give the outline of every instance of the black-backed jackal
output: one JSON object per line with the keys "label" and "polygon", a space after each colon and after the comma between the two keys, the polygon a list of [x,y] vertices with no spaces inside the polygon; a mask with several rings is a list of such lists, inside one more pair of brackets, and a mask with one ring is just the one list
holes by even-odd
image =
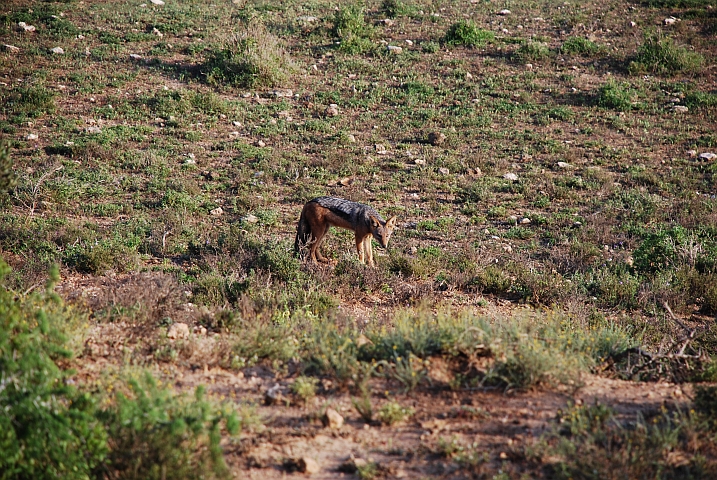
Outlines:
{"label": "black-backed jackal", "polygon": [[396,226],[396,216],[392,217],[386,222],[375,209],[367,205],[334,197],[319,197],[310,201],[303,207],[298,224],[294,250],[298,253],[303,245],[308,246],[311,261],[329,262],[319,253],[319,248],[330,226],[352,230],[355,234],[355,240],[360,263],[366,263],[370,266],[374,266],[371,238],[375,238],[383,248],[387,248],[389,239]]}

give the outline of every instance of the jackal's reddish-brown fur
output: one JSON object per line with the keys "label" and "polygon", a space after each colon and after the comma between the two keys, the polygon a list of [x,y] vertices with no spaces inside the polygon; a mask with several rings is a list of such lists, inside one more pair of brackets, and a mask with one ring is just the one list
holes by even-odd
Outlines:
{"label": "jackal's reddish-brown fur", "polygon": [[370,266],[374,265],[371,241],[372,236],[385,248],[395,227],[397,217],[393,217],[386,221],[370,206],[334,197],[319,197],[308,202],[303,208],[297,228],[295,247],[297,253],[302,245],[308,245],[311,261],[329,262],[318,250],[330,226],[342,228],[354,231],[357,250],[361,264],[367,261]]}

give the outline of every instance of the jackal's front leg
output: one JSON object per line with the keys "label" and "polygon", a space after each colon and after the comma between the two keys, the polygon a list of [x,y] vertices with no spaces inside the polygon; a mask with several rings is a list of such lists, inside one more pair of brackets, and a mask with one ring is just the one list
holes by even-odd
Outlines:
{"label": "jackal's front leg", "polygon": [[371,242],[372,236],[370,235],[363,240],[363,249],[367,258],[368,265],[372,267],[375,266],[374,263],[372,251],[372,244]]}
{"label": "jackal's front leg", "polygon": [[356,246],[360,263],[365,263],[364,244],[363,239],[362,239],[357,235],[355,238]]}

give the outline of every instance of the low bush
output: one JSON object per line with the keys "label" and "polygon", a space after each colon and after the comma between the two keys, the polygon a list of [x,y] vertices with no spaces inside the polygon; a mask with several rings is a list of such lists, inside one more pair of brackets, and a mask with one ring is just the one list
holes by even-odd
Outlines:
{"label": "low bush", "polygon": [[445,36],[444,41],[450,45],[461,45],[473,47],[481,47],[495,39],[493,32],[479,28],[474,22],[463,20],[451,25]]}
{"label": "low bush", "polygon": [[685,47],[676,45],[673,39],[657,34],[651,34],[646,37],[644,42],[638,49],[636,57],[629,65],[630,73],[637,74],[648,72],[663,75],[673,75],[679,73],[691,73],[698,72],[704,63],[704,57],[698,53],[690,51]]}
{"label": "low bush", "polygon": [[270,87],[282,85],[290,79],[296,69],[294,62],[276,37],[270,33],[262,23],[254,22],[244,26],[240,32],[227,39],[224,44],[209,51],[205,65],[207,81],[211,84],[220,85],[224,84],[245,87]]}

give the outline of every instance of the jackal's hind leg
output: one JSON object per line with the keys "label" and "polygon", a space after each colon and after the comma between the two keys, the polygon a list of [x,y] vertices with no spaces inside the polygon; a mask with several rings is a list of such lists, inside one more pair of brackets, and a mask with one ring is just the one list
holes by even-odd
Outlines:
{"label": "jackal's hind leg", "polygon": [[320,253],[319,248],[325,237],[329,227],[328,225],[322,229],[317,231],[315,239],[311,247],[311,256],[312,260],[324,263],[329,263],[329,259],[325,257]]}

